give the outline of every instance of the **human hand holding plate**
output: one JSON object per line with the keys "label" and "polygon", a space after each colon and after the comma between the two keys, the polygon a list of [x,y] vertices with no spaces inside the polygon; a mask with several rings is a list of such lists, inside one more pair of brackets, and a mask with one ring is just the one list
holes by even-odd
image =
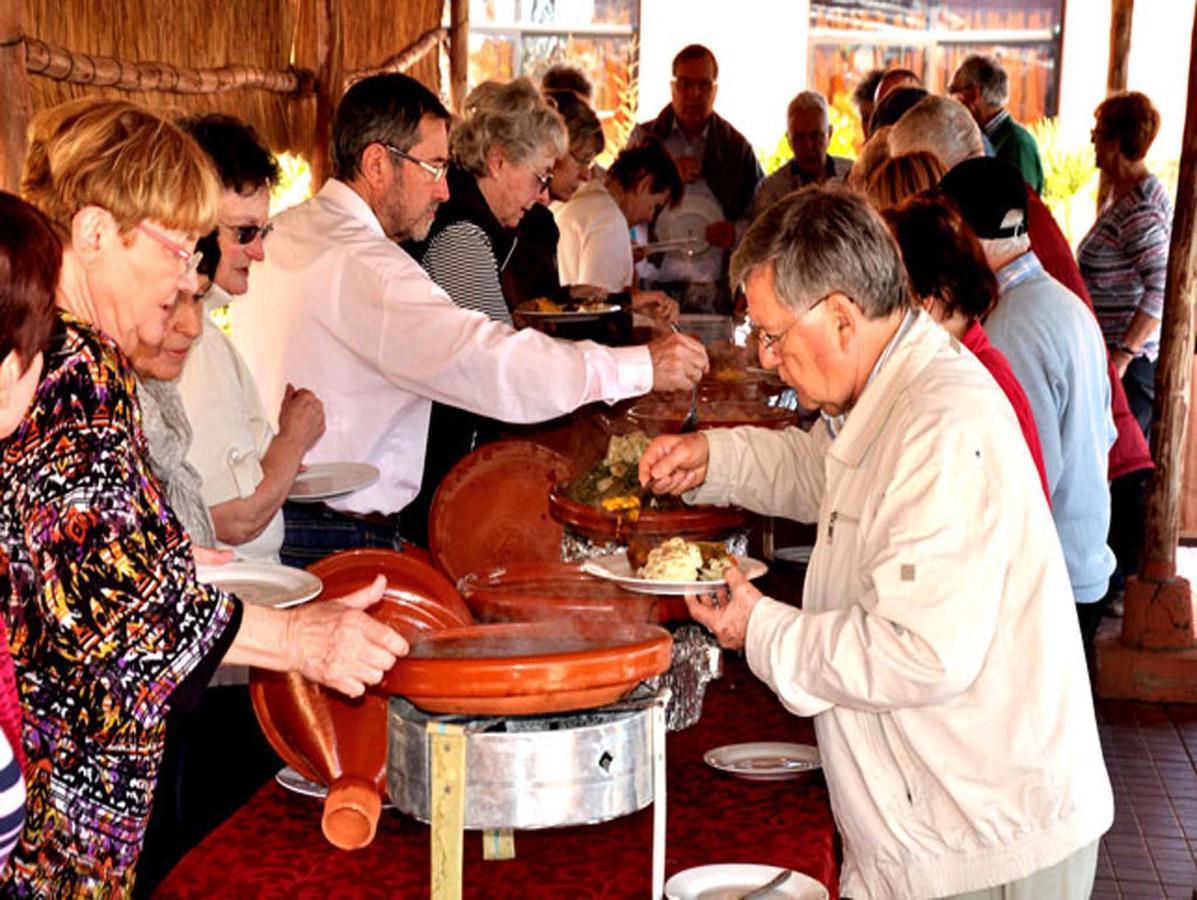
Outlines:
{"label": "human hand holding plate", "polygon": [[738,650],[744,647],[748,624],[753,608],[764,595],[753,586],[734,564],[724,568],[724,577],[728,585],[710,594],[685,596],[685,601],[693,619],[708,628],[724,648]]}

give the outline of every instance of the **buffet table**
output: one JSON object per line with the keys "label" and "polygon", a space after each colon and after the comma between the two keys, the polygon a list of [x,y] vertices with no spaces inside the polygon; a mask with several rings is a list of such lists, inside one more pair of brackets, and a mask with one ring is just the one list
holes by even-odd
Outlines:
{"label": "buffet table", "polygon": [[[726,653],[724,677],[709,686],[700,723],[667,738],[668,829],[666,876],[694,866],[718,862],[750,862],[786,866],[820,879],[837,896],[838,844],[824,781],[819,773],[781,782],[751,782],[717,772],[702,762],[703,752],[723,744],[763,740],[814,743],[812,722],[792,717],[750,672],[739,654]],[[401,814],[384,809],[374,843],[362,851],[344,852],[331,847],[320,833],[321,802],[292,794],[271,782],[183,859],[155,894],[159,897],[421,897],[429,893],[429,828]],[[651,806],[633,815],[592,826],[515,833],[516,858],[503,862],[483,861],[480,833],[466,834],[463,884],[465,897],[647,897],[651,890]]]}

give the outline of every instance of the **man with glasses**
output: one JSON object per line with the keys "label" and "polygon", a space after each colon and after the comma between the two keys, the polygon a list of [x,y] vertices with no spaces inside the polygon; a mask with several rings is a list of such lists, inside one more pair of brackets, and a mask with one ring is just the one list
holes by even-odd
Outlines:
{"label": "man with glasses", "polygon": [[280,397],[288,379],[318,391],[328,408],[328,430],[308,456],[310,462],[367,462],[379,468],[381,477],[372,486],[323,504],[288,505],[285,559],[304,564],[339,549],[357,546],[396,546],[403,540],[398,516],[420,492],[433,400],[509,422],[541,422],[597,400],[612,402],[654,389],[679,389],[695,383],[707,366],[705,351],[695,340],[675,334],[644,347],[608,348],[591,343],[557,341],[530,329],[521,331],[456,304],[397,242],[426,238],[439,205],[448,198],[448,111],[426,87],[403,75],[389,74],[359,80],[343,97],[334,122],[333,176],[312,199],[277,216],[268,259],[257,270],[249,295],[233,304],[233,333],[268,400]]}
{"label": "man with glasses", "polygon": [[792,99],[787,109],[787,139],[794,156],[761,182],[752,205],[752,217],[783,196],[808,184],[821,183],[828,180],[843,181],[852,165],[852,160],[830,155],[828,149],[833,132],[826,100],[818,91],[802,91]]}
{"label": "man with glasses", "polygon": [[[657,137],[674,156],[686,188],[679,208],[692,211],[709,219],[701,238],[710,248],[697,254],[666,253],[658,264],[647,263],[641,275],[679,300],[683,312],[731,312],[731,298],[725,281],[727,253],[746,225],[753,196],[763,174],[751,144],[734,127],[713,110],[717,93],[718,65],[713,53],[705,46],[694,44],[683,48],[673,59],[672,101],[654,120],[638,125],[628,143],[634,147],[645,134]],[[650,238],[677,237],[672,234],[657,234],[653,231]]]}
{"label": "man with glasses", "polygon": [[818,186],[786,196],[753,222],[731,262],[732,278],[746,290],[750,314],[762,331],[761,360],[836,425],[809,430],[722,429],[658,438],[641,457],[640,479],[654,490],[814,523],[819,526],[799,608],[765,597],[732,566],[725,571],[728,591],[686,600],[691,613],[729,648],[744,648],[750,667],[795,715],[812,716],[844,851],[840,890],[849,897],[1088,899],[1094,880],[1099,838],[1113,822],[1113,797],[1103,760],[1065,562],[1039,477],[1006,394],[975,357],[913,304],[899,251],[881,219],[862,197],[835,186]]}

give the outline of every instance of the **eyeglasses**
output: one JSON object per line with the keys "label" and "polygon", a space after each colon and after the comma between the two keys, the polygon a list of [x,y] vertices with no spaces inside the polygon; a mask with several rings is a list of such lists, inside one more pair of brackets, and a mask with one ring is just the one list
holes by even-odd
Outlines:
{"label": "eyeglasses", "polygon": [[542,174],[534,173],[534,176],[539,186],[537,194],[549,191],[553,176],[552,171]]}
{"label": "eyeglasses", "polygon": [[185,265],[183,276],[187,276],[195,272],[203,259],[202,251],[192,251],[175,241],[156,229],[142,222],[134,226],[139,230],[160,244]]}
{"label": "eyeglasses", "polygon": [[424,160],[419,159],[393,145],[385,142],[381,144],[391,153],[404,160],[414,164],[432,176],[434,182],[440,181],[446,174],[448,168],[447,164],[438,165]]}
{"label": "eyeglasses", "polygon": [[803,317],[825,301],[836,292],[832,291],[820,298],[804,310],[787,326],[781,331],[775,334],[756,328],[758,343],[762,351],[776,350],[789,332]]}
{"label": "eyeglasses", "polygon": [[233,233],[236,243],[240,245],[247,245],[259,236],[264,240],[274,228],[274,223],[267,223],[263,225],[250,224],[246,225],[230,225],[220,222],[220,226]]}
{"label": "eyeglasses", "polygon": [[709,92],[713,89],[716,82],[712,79],[700,78],[702,79],[696,79],[685,77],[675,77],[672,82],[678,89],[683,92],[691,90],[697,90],[705,93]]}

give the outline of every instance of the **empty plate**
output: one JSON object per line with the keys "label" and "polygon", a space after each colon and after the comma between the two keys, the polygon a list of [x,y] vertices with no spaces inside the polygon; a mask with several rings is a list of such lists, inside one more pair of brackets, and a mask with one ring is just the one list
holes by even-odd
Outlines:
{"label": "empty plate", "polygon": [[201,583],[212,584],[238,597],[242,602],[254,605],[278,608],[286,608],[306,602],[320,594],[323,584],[320,578],[302,569],[270,563],[235,561],[220,565],[197,565],[197,578]]}
{"label": "empty plate", "polygon": [[373,464],[342,462],[313,464],[297,474],[287,499],[298,502],[312,502],[344,496],[369,486],[375,482],[379,476],[379,471]]}
{"label": "empty plate", "polygon": [[773,552],[774,559],[797,564],[809,564],[813,547],[809,546],[792,546],[788,547],[778,548]]}
{"label": "empty plate", "polygon": [[[738,900],[748,893],[766,884],[783,871],[782,867],[756,864],[713,864],[687,869],[670,877],[665,885],[665,895],[668,900]],[[828,890],[812,877],[795,871],[780,885],[764,896],[770,900],[828,900]]]}
{"label": "empty plate", "polygon": [[750,780],[771,781],[792,779],[822,767],[818,747],[811,745],[777,742],[755,742],[722,746],[704,753],[704,761],[714,768]]}

